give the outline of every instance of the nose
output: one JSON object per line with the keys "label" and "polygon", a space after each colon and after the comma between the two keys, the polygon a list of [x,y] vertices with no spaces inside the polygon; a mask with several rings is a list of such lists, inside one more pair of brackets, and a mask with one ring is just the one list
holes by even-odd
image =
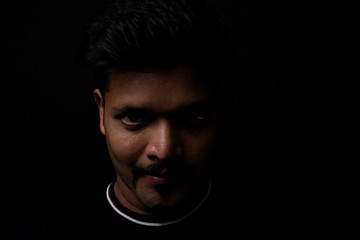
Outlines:
{"label": "nose", "polygon": [[156,160],[165,160],[180,156],[183,152],[180,141],[180,138],[176,131],[167,120],[162,120],[153,125],[151,130],[148,144],[146,148],[146,154],[149,159]]}

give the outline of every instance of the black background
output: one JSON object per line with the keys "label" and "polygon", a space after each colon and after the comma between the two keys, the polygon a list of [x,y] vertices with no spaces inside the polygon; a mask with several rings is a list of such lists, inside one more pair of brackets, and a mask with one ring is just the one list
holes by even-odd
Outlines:
{"label": "black background", "polygon": [[[358,140],[356,115],[359,110],[357,100],[355,65],[352,41],[354,34],[352,7],[289,1],[228,1],[220,1],[218,9],[222,14],[229,28],[232,42],[236,50],[236,59],[229,67],[227,77],[233,81],[228,87],[227,121],[222,156],[218,161],[219,175],[230,183],[237,184],[267,176],[304,176],[308,180],[332,178],[336,176],[353,176],[352,165],[358,154]],[[114,176],[103,136],[99,133],[97,109],[92,97],[94,82],[90,71],[78,64],[76,60],[84,26],[89,17],[108,1],[10,1],[2,0],[0,4],[1,72],[1,187],[4,195],[19,195],[30,201],[41,201],[49,195],[59,197],[70,195],[83,185],[112,180]]]}

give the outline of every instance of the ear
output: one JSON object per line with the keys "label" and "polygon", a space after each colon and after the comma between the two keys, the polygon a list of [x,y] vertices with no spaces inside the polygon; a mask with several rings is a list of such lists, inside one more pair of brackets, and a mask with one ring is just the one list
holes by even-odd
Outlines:
{"label": "ear", "polygon": [[105,105],[104,98],[101,93],[99,89],[95,89],[93,92],[94,98],[96,103],[98,107],[99,112],[100,124],[100,130],[103,135],[105,135],[104,119]]}

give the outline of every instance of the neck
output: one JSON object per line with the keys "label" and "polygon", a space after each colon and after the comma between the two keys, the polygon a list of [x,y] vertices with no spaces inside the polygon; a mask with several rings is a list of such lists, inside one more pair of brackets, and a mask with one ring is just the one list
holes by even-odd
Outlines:
{"label": "neck", "polygon": [[122,183],[116,182],[113,189],[114,190],[114,194],[119,203],[127,215],[136,215],[138,219],[143,217],[147,219],[151,218],[155,221],[162,222],[167,221],[171,221],[174,219],[180,219],[185,216],[189,215],[197,209],[206,199],[210,191],[211,186],[210,180],[206,179],[198,184],[189,191],[180,203],[176,205],[156,207],[152,208],[140,203],[138,206],[131,204],[129,200],[127,200],[119,185]]}

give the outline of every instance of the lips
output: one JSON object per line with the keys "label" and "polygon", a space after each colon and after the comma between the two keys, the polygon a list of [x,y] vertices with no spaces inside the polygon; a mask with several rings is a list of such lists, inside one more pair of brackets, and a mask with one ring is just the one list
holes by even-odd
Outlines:
{"label": "lips", "polygon": [[171,179],[167,177],[162,177],[151,175],[144,175],[146,181],[150,183],[150,184],[157,185],[165,185],[170,183]]}
{"label": "lips", "polygon": [[152,184],[157,185],[162,185],[167,184],[170,182],[171,178],[169,171],[165,169],[152,169],[152,170],[145,174],[144,176],[147,181]]}
{"label": "lips", "polygon": [[133,172],[134,180],[136,182],[139,177],[143,177],[148,183],[155,185],[163,185],[171,183],[173,180],[179,178],[180,174],[179,169],[183,169],[180,167],[176,168],[168,168],[162,165],[154,164],[156,165],[151,165],[144,168],[144,167],[137,166],[133,168]]}

